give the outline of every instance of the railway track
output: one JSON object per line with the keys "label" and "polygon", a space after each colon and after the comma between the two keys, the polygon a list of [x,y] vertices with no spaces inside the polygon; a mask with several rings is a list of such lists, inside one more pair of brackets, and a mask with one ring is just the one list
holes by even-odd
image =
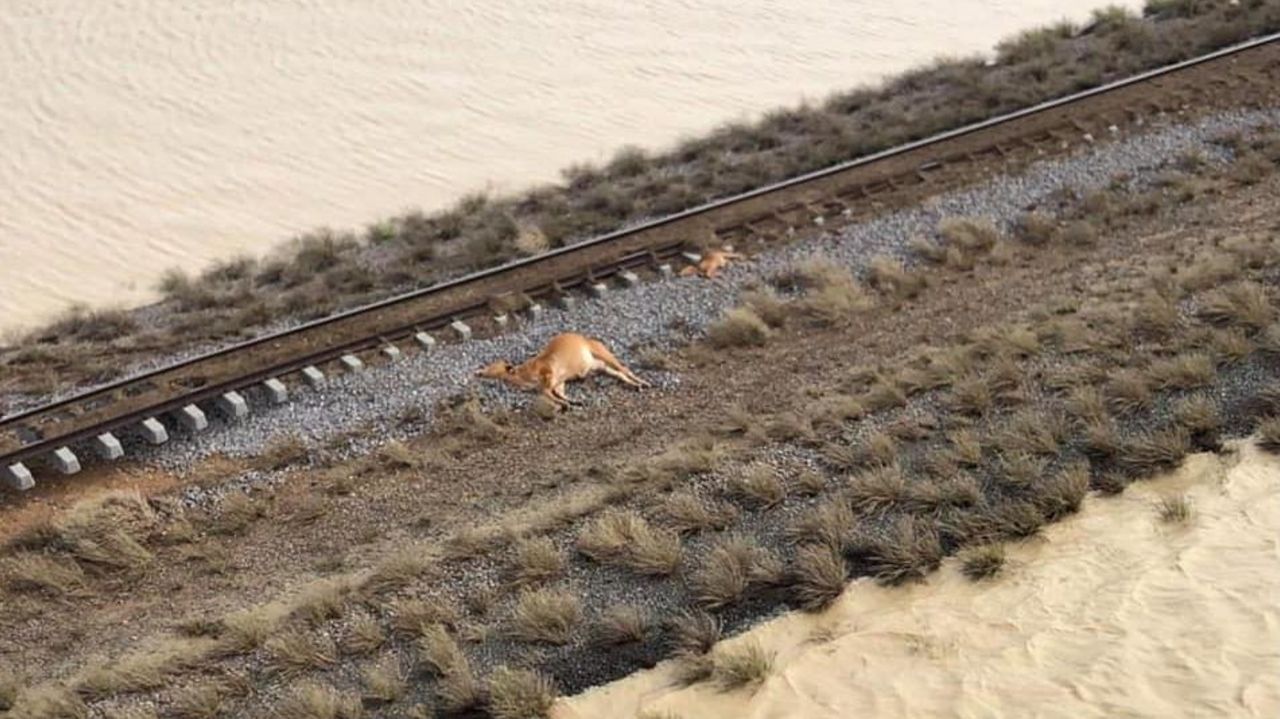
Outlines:
{"label": "railway track", "polygon": [[1274,103],[1280,83],[1280,35],[1273,35],[941,134],[640,225],[231,346],[109,384],[0,419],[0,472],[14,489],[29,489],[34,481],[27,463],[70,474],[80,471],[80,459],[87,451],[107,460],[121,457],[125,433],[156,444],[168,441],[168,428],[176,421],[192,431],[204,430],[210,403],[223,415],[240,418],[250,410],[250,402],[268,404],[286,402],[291,385],[321,383],[329,363],[356,372],[373,356],[391,362],[410,345],[428,353],[436,343],[499,332],[525,315],[575,301],[581,293],[596,294],[672,271],[682,262],[697,260],[690,250],[700,241],[714,240],[752,247],[815,232],[967,183],[984,166],[1027,162],[1092,142],[1161,114],[1197,111],[1207,106]]}

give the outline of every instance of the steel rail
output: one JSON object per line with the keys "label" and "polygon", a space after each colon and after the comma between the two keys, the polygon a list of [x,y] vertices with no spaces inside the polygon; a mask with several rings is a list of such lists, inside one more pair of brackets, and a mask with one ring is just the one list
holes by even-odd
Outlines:
{"label": "steel rail", "polygon": [[[448,311],[399,323],[353,339],[323,344],[282,361],[274,361],[222,379],[164,397],[160,401],[114,415],[90,427],[13,444],[18,430],[36,418],[72,414],[71,408],[109,406],[132,388],[146,387],[167,376],[204,365],[214,366],[230,357],[315,333],[356,318],[369,318],[416,301],[446,296],[539,268],[570,265],[565,259],[587,254],[589,250],[619,245],[620,256],[583,264],[578,275],[604,266],[603,275],[618,268],[625,259],[659,250],[669,254],[675,251],[669,237],[658,248],[628,241],[787,190],[795,189],[926,148],[936,147],[970,135],[1009,124],[1279,41],[1279,33],[1263,36],[1202,55],[937,134],[699,206],[537,255],[511,262],[212,351],[81,392],[50,403],[0,418],[0,463],[9,463],[38,455],[149,416],[156,415],[310,365],[317,364],[400,337],[419,328],[431,329],[447,324],[452,318],[484,308],[486,301],[474,298],[448,306]],[[563,270],[551,282],[562,281],[567,272]]]}

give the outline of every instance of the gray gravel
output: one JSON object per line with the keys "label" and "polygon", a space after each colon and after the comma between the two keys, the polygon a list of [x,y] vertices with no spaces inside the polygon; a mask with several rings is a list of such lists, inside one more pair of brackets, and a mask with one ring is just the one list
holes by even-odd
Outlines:
{"label": "gray gravel", "polygon": [[[175,439],[159,449],[131,443],[134,455],[170,468],[182,468],[208,455],[253,456],[281,435],[295,434],[318,446],[363,426],[375,429],[347,447],[345,453],[359,453],[390,438],[421,430],[397,426],[396,418],[416,406],[427,420],[438,402],[461,391],[473,390],[485,405],[495,407],[524,405],[531,397],[473,378],[474,369],[497,358],[519,359],[534,353],[553,334],[571,330],[604,338],[626,363],[637,364],[636,348],[668,349],[681,333],[701,331],[735,303],[742,285],[759,281],[798,262],[818,255],[858,270],[878,253],[904,254],[911,237],[932,234],[939,220],[950,216],[981,216],[1008,225],[1026,208],[1065,188],[1083,190],[1106,186],[1116,175],[1154,176],[1164,164],[1196,149],[1214,163],[1226,160],[1225,152],[1209,141],[1225,132],[1280,122],[1280,110],[1227,112],[1193,124],[1164,127],[1143,135],[1097,145],[1085,144],[1067,158],[1038,163],[1020,175],[998,177],[975,187],[936,198],[920,207],[900,211],[761,254],[712,281],[681,277],[651,282],[592,301],[583,300],[571,311],[548,310],[542,318],[499,337],[440,346],[425,355],[409,350],[401,361],[345,376],[328,367],[329,381],[318,391],[294,385],[289,405],[269,409],[256,402],[251,417],[235,426],[215,420],[212,428],[199,436],[185,437],[169,423]],[[614,389],[607,380],[569,388],[571,395],[592,405],[607,402]],[[661,392],[678,388],[680,378],[666,373],[642,372]]]}

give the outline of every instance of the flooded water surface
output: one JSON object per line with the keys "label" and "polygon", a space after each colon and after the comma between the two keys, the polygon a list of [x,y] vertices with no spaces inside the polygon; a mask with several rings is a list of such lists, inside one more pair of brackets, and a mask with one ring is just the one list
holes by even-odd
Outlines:
{"label": "flooded water surface", "polygon": [[559,169],[575,161],[600,159],[624,143],[657,148],[725,122],[872,80],[938,56],[977,53],[1019,29],[1065,17],[1083,18],[1100,0],[706,0],[459,2],[432,0],[6,0],[0,4],[0,300],[0,329],[29,325],[75,302],[128,306],[149,300],[158,274],[172,265],[197,271],[211,260],[242,252],[260,253],[294,233],[323,225],[351,228],[412,207],[434,208],[484,186],[505,191],[556,178]]}

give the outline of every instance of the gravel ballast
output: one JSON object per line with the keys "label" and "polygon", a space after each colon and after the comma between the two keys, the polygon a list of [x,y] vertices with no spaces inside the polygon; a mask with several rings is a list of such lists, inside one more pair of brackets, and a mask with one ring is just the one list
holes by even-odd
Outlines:
{"label": "gravel ballast", "polygon": [[[1067,187],[1079,191],[1104,187],[1120,176],[1139,183],[1182,155],[1196,151],[1214,163],[1228,159],[1225,151],[1211,140],[1227,133],[1280,122],[1280,109],[1226,112],[1191,124],[1165,126],[1138,136],[1085,146],[1066,158],[1037,163],[1021,174],[997,177],[968,189],[939,196],[919,207],[894,212],[756,255],[713,281],[696,278],[659,279],[628,289],[615,289],[599,300],[583,300],[569,310],[548,309],[537,321],[521,320],[516,329],[497,337],[439,345],[428,353],[408,352],[402,360],[346,375],[327,367],[328,380],[320,389],[292,386],[290,403],[273,409],[255,401],[252,415],[237,425],[215,420],[209,432],[189,437],[169,424],[175,440],[157,448],[130,442],[130,455],[169,469],[183,469],[199,459],[220,453],[232,457],[254,457],[279,438],[293,434],[314,445],[328,444],[345,434],[358,434],[341,452],[354,456],[395,436],[411,433],[396,420],[416,408],[426,422],[439,402],[460,392],[472,392],[488,407],[523,406],[531,397],[473,377],[475,369],[500,357],[518,361],[535,353],[554,333],[574,331],[602,338],[627,364],[637,364],[636,348],[665,349],[702,330],[736,304],[742,286],[760,281],[809,258],[819,256],[860,271],[872,257],[883,254],[905,255],[910,238],[933,235],[940,219],[955,216],[984,217],[1007,227],[1028,207]],[[606,402],[610,392],[624,391],[606,379],[569,388],[570,396],[591,406]],[[659,392],[677,389],[680,378],[665,372],[641,371]]]}

